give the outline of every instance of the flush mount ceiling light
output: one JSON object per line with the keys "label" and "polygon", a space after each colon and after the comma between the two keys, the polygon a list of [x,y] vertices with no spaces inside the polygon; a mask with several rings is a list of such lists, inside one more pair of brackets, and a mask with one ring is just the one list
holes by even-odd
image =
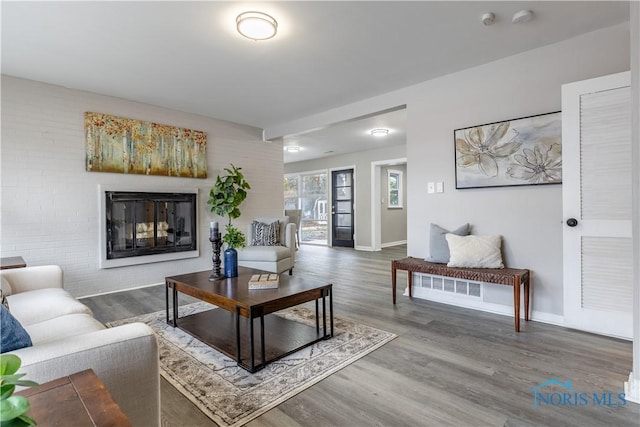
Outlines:
{"label": "flush mount ceiling light", "polygon": [[387,136],[389,133],[389,129],[379,128],[375,129],[372,129],[370,132],[372,136],[380,137],[385,136]]}
{"label": "flush mount ceiling light", "polygon": [[238,32],[245,37],[256,41],[269,39],[275,36],[277,32],[277,21],[271,16],[261,12],[250,11],[248,12],[244,12],[237,16],[236,20]]}
{"label": "flush mount ceiling light", "polygon": [[298,146],[287,146],[286,148],[285,146],[285,151],[289,152],[290,153],[295,153],[300,151],[300,147]]}
{"label": "flush mount ceiling light", "polygon": [[533,12],[530,10],[522,10],[515,13],[512,18],[512,23],[516,24],[530,21],[533,17]]}

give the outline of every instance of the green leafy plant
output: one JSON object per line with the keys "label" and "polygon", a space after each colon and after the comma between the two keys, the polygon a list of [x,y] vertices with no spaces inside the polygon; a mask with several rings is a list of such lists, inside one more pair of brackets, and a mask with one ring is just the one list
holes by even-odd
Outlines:
{"label": "green leafy plant", "polygon": [[246,238],[244,234],[239,229],[229,223],[226,227],[226,233],[223,237],[223,242],[227,244],[229,248],[242,248],[246,246]]}
{"label": "green leafy plant", "polygon": [[37,386],[36,382],[22,379],[26,374],[17,374],[22,362],[18,356],[11,354],[5,355],[0,355],[0,426],[5,427],[12,427],[33,426],[37,424],[33,419],[24,414],[31,408],[28,399],[22,396],[13,395],[16,386],[28,387]]}
{"label": "green leafy plant", "polygon": [[243,248],[246,244],[246,240],[245,236],[239,229],[232,225],[232,220],[240,217],[241,213],[239,209],[240,204],[247,198],[247,191],[251,188],[241,172],[242,168],[234,166],[232,163],[229,168],[225,168],[226,175],[218,175],[214,186],[210,191],[210,197],[207,202],[210,206],[211,212],[223,217],[228,217],[228,223],[225,228],[226,233],[223,237],[223,242],[227,244],[229,248]]}

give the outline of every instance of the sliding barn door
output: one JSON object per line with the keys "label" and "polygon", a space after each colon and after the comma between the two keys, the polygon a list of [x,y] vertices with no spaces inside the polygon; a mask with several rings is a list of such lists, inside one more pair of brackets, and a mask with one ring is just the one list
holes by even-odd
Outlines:
{"label": "sliding barn door", "polygon": [[632,208],[631,103],[629,72],[564,85],[562,89],[563,149],[563,196],[564,310],[565,324],[569,327],[602,334],[626,338],[632,337]]}

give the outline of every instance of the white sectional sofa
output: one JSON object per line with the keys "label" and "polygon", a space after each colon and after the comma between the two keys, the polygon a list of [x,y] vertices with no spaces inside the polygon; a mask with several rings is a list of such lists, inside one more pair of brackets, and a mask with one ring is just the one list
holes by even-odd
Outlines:
{"label": "white sectional sofa", "polygon": [[157,340],[151,328],[141,322],[111,328],[107,328],[93,317],[91,310],[63,289],[63,272],[59,266],[40,266],[17,269],[0,270],[4,289],[8,283],[11,292],[7,299],[10,313],[19,321],[31,338],[32,346],[9,351],[22,359],[22,366],[19,372],[26,373],[25,378],[41,383],[87,369],[93,369],[134,426],[160,426],[160,387],[159,364]]}

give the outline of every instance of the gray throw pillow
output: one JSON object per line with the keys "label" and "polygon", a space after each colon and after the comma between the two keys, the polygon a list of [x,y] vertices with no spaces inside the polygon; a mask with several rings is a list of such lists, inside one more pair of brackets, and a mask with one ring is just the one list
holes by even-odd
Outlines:
{"label": "gray throw pillow", "polygon": [[252,225],[253,229],[253,238],[251,244],[253,246],[274,246],[279,245],[279,240],[280,230],[279,221],[275,221],[270,224],[266,224],[258,221],[253,221]]}
{"label": "gray throw pillow", "polygon": [[465,236],[469,234],[469,224],[467,223],[456,229],[451,231],[445,229],[435,224],[431,223],[430,225],[429,244],[429,255],[425,260],[430,262],[439,263],[448,263],[450,258],[449,247],[445,235],[449,233],[461,236]]}

